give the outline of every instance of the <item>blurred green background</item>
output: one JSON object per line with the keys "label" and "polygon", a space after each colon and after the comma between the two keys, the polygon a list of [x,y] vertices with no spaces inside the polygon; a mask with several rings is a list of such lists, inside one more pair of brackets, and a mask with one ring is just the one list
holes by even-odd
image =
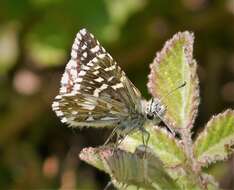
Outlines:
{"label": "blurred green background", "polygon": [[[109,179],[105,174],[79,160],[78,153],[83,147],[101,145],[107,137],[110,131],[104,129],[98,130],[94,129],[72,130],[64,126],[51,110],[51,104],[54,96],[58,93],[61,75],[70,56],[70,49],[77,31],[84,27],[94,34],[102,44],[117,61],[132,81],[140,90],[145,97],[149,98],[146,85],[149,72],[149,65],[152,61],[156,52],[161,49],[165,41],[178,31],[188,30],[195,32],[194,56],[197,60],[199,65],[198,71],[201,91],[201,102],[194,132],[198,132],[213,114],[218,113],[229,107],[234,107],[234,0],[96,0],[2,0],[0,4],[0,154],[0,189],[103,189]],[[234,156],[224,164],[219,163],[214,167],[206,169],[211,172],[225,189],[234,189]]]}

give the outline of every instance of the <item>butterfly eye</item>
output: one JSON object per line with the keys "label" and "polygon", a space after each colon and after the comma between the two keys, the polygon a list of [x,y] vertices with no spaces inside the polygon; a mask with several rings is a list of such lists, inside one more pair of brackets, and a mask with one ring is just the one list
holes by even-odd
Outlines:
{"label": "butterfly eye", "polygon": [[162,111],[162,107],[160,105],[158,108],[158,112],[161,112]]}
{"label": "butterfly eye", "polygon": [[154,119],[154,114],[150,113],[147,113],[146,117],[147,115],[147,119],[152,120]]}

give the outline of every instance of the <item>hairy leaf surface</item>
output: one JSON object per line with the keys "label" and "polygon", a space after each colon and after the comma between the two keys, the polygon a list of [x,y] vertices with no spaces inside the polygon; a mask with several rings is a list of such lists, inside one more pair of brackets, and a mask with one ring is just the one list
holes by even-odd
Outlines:
{"label": "hairy leaf surface", "polygon": [[[149,90],[154,97],[159,98],[166,107],[167,108],[165,118],[165,122],[171,127],[177,128],[192,127],[194,121],[197,114],[197,110],[199,101],[198,78],[196,72],[197,65],[193,57],[193,43],[194,39],[193,34],[186,31],[187,32],[180,32],[173,36],[171,40],[167,41],[161,52],[157,53],[156,57],[151,65],[151,72],[149,76],[149,80],[148,85]],[[172,91],[184,83],[186,83],[185,86],[173,92]]]}
{"label": "hairy leaf surface", "polygon": [[208,165],[208,164],[219,160],[223,160],[227,158],[230,154],[234,152],[233,146],[234,144],[234,111],[229,109],[222,113],[212,117],[210,121],[207,124],[204,130],[198,137],[195,142],[194,147],[194,153],[196,158],[204,165]]}

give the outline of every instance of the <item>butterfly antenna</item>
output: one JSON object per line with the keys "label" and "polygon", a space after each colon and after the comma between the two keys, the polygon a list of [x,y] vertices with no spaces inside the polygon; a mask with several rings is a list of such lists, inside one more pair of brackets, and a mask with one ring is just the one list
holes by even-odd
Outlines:
{"label": "butterfly antenna", "polygon": [[[179,89],[185,86],[186,85],[186,81],[184,81],[184,82],[175,88],[173,89],[165,95],[162,99],[164,99],[171,95],[172,94]],[[158,114],[158,116],[166,125],[168,129],[173,135],[174,137],[176,135],[175,131],[171,128],[170,128],[169,124],[165,121],[163,117],[160,117],[162,116]]]}
{"label": "butterfly antenna", "polygon": [[105,187],[104,190],[108,190],[108,188],[112,185],[112,181],[109,181]]}
{"label": "butterfly antenna", "polygon": [[115,127],[107,139],[103,145],[104,146],[108,144],[111,139],[115,134],[118,128],[118,127],[119,126]]}
{"label": "butterfly antenna", "polygon": [[166,126],[168,130],[172,133],[173,136],[176,136],[176,131],[175,133],[174,129],[172,129],[168,123],[164,120],[164,118],[159,115],[158,116],[161,120]]}
{"label": "butterfly antenna", "polygon": [[184,82],[175,88],[173,89],[164,96],[163,98],[166,98],[172,94],[179,89],[185,86],[186,85],[186,81],[184,81]]}

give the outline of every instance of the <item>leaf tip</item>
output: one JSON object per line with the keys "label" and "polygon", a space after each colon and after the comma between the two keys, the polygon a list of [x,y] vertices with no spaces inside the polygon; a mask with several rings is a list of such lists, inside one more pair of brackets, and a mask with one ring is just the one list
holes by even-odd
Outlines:
{"label": "leaf tip", "polygon": [[155,78],[157,78],[154,67],[158,67],[156,66],[162,62],[162,61],[173,48],[176,44],[177,42],[181,42],[185,45],[183,45],[186,57],[188,61],[188,63],[192,64],[193,60],[193,48],[194,38],[194,34],[193,32],[185,31],[183,32],[179,32],[173,35],[173,37],[167,41],[161,50],[162,51],[160,51],[156,53],[156,57],[154,58],[153,63],[150,64],[150,73],[148,76],[148,81],[147,86],[150,93],[155,97],[156,97],[155,92],[156,89],[154,89],[155,85],[154,86],[154,81],[158,79]]}
{"label": "leaf tip", "polygon": [[200,133],[195,142],[194,145],[193,151],[195,156],[202,165],[203,167],[221,160],[223,161],[228,159],[229,157],[234,151],[233,147],[234,143],[234,110],[230,109],[228,109],[223,112],[213,116],[212,117],[207,123],[205,129]]}

